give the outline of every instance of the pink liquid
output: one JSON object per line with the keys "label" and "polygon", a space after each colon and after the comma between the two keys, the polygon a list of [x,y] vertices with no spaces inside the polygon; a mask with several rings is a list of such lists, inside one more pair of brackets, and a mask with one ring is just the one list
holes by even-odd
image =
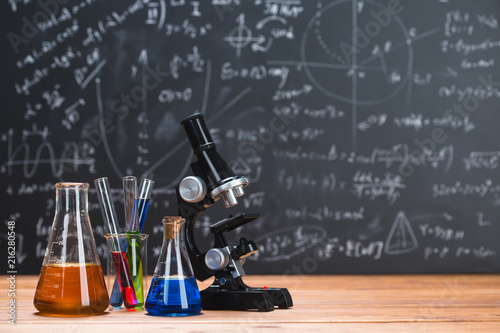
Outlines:
{"label": "pink liquid", "polygon": [[121,293],[124,304],[127,309],[131,309],[137,307],[138,303],[133,286],[133,282],[130,271],[126,255],[126,252],[112,252],[113,259],[115,267],[117,274],[117,278]]}

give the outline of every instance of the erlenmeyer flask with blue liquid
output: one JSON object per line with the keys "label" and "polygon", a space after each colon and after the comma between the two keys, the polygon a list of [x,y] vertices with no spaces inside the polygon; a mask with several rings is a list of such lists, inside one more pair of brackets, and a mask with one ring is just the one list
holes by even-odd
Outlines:
{"label": "erlenmeyer flask with blue liquid", "polygon": [[185,220],[181,217],[165,217],[163,221],[164,225],[164,234],[162,248],[154,273],[152,281],[146,301],[145,308],[150,315],[167,316],[187,316],[199,314],[202,308],[202,304],[200,294],[184,241],[184,236]]}

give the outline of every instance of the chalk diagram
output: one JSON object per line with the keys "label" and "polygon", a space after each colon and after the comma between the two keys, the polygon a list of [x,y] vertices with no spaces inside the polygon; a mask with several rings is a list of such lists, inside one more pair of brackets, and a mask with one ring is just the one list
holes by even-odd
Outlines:
{"label": "chalk diagram", "polygon": [[[406,87],[408,104],[411,98],[411,81],[413,65],[412,41],[404,24],[398,16],[390,14],[386,21],[379,22],[373,13],[388,9],[375,1],[338,0],[324,6],[322,1],[318,0],[316,13],[311,19],[306,27],[301,43],[301,65],[306,75],[316,89],[328,97],[350,104],[352,116],[352,145],[355,150],[357,143],[357,106],[368,106],[380,104],[392,99]],[[345,17],[351,17],[351,26],[347,27],[331,22],[345,22]],[[403,60],[404,68],[398,66]],[[338,27],[338,30],[332,31],[332,27]]]}
{"label": "chalk diagram", "polygon": [[[187,171],[192,160],[192,153],[188,143],[188,139],[184,138],[165,153],[157,158],[149,161],[145,164],[134,166],[140,169],[139,177],[151,177],[157,170],[166,165],[170,161],[174,159],[179,158],[177,154],[180,152],[183,165],[182,171],[178,174],[165,176],[169,179],[164,179],[165,187],[155,189],[173,189],[180,181],[184,176]],[[104,121],[106,117],[106,109],[104,104],[103,91],[103,83],[100,77],[95,80],[96,91],[97,109],[100,122],[99,127],[102,139],[103,147],[107,158],[115,174],[120,178],[127,174],[122,162],[128,157],[114,152],[113,144],[110,140],[112,135],[108,132],[104,126]],[[159,119],[151,119],[156,115],[147,115],[148,109],[148,101],[145,95],[145,97],[138,107],[144,117],[130,117],[132,122],[137,121],[137,125],[144,135],[140,138],[139,145],[143,146],[142,153],[139,149],[135,154],[130,150],[132,158],[137,159],[148,154],[149,139],[152,135],[153,129],[147,124],[158,123]],[[206,121],[208,126],[216,123],[219,117],[233,108],[233,106],[251,91],[251,88],[247,88],[228,99],[219,108],[214,111]],[[207,59],[204,76],[203,91],[199,91],[202,96],[198,111],[206,115],[209,101],[212,68],[211,59]],[[147,74],[146,67],[149,66],[148,61],[147,50],[142,50],[139,58],[141,82],[144,82]],[[144,90],[144,94],[147,95],[147,90]],[[141,118],[146,120],[141,122]],[[117,121],[126,121],[117,119]]]}
{"label": "chalk diagram", "polygon": [[[375,1],[337,0],[323,7],[322,1],[318,1],[318,10],[309,22],[304,33],[301,43],[301,55],[302,65],[308,78],[319,91],[332,98],[354,105],[364,105],[368,106],[382,103],[395,97],[405,86],[410,94],[411,89],[408,78],[412,76],[413,54],[411,39],[405,26],[399,17],[391,14],[385,19],[377,19],[375,13],[383,11],[388,12],[387,8]],[[333,31],[331,22],[342,22],[344,16],[351,16],[352,29],[343,27]],[[406,63],[404,67],[397,67],[392,64],[402,62]],[[346,83],[351,89],[345,89]]]}
{"label": "chalk diagram", "polygon": [[236,49],[236,56],[240,57],[242,49],[246,47],[251,44],[251,49],[255,52],[259,51],[263,52],[267,51],[270,47],[272,43],[272,38],[266,39],[266,37],[260,34],[256,37],[253,36],[252,32],[245,23],[245,14],[241,14],[236,18],[237,25],[229,34],[227,37],[224,37],[224,41],[228,42],[230,46]]}
{"label": "chalk diagram", "polygon": [[[121,178],[125,175],[125,171],[116,160],[121,156],[114,154],[108,138],[108,134],[104,126],[104,109],[102,93],[102,86],[101,79],[95,79],[96,89],[97,108],[100,121],[100,129],[106,155],[113,170],[118,177]],[[147,164],[147,169],[143,169],[141,177],[149,177],[155,170],[168,161],[182,148],[187,145],[188,140],[184,139],[159,159],[151,164]],[[186,153],[186,157],[181,175],[176,175],[177,178],[165,187],[170,188],[174,186],[178,183],[189,166],[191,159],[190,154]],[[146,53],[142,52],[141,55],[143,55],[141,60],[143,67],[148,65]],[[142,129],[145,133],[149,132],[147,125],[151,122],[148,120],[142,123]],[[142,103],[142,111],[145,115],[147,108],[147,101],[145,97]],[[141,141],[142,147],[147,147],[147,141],[149,136],[144,136]],[[202,113],[206,113],[206,98],[203,99]],[[207,70],[206,81],[210,76],[210,61]],[[208,88],[209,84],[206,84],[206,88],[204,92],[205,96],[208,94]],[[143,68],[142,74],[144,77],[144,68]],[[139,152],[136,157],[140,157]]]}
{"label": "chalk diagram", "polygon": [[397,214],[393,224],[386,240],[384,247],[384,252],[389,255],[398,255],[407,253],[412,251],[418,248],[418,243],[413,230],[408,219],[403,211],[399,211]]}

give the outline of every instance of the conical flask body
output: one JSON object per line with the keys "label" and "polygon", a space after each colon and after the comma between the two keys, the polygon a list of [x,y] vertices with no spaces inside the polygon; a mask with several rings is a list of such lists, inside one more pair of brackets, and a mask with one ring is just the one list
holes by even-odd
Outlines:
{"label": "conical flask body", "polygon": [[167,217],[163,219],[164,227],[164,234],[162,248],[156,267],[145,305],[145,309],[152,315],[173,316],[186,316],[199,314],[202,308],[201,298],[191,264],[184,241],[184,235],[185,221],[180,217]]}
{"label": "conical flask body", "polygon": [[95,315],[104,312],[109,304],[109,300],[90,222],[88,214],[88,191],[89,185],[85,183],[57,183],[56,188],[56,200],[55,215],[34,299],[34,306],[42,314],[58,316],[72,316]]}

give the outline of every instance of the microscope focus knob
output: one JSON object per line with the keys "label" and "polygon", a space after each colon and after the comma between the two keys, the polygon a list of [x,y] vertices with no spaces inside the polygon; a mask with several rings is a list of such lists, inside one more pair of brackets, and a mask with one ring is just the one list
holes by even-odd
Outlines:
{"label": "microscope focus knob", "polygon": [[181,182],[179,186],[179,194],[183,200],[189,203],[195,203],[199,202],[205,198],[207,192],[207,188],[205,182],[201,178],[194,176],[186,176]]}
{"label": "microscope focus knob", "polygon": [[213,248],[208,251],[207,252],[205,256],[205,263],[209,269],[214,270],[221,270],[225,268],[226,268],[229,263],[229,259],[230,259],[228,254],[222,250],[218,248]]}
{"label": "microscope focus knob", "polygon": [[237,245],[233,251],[231,251],[231,257],[234,259],[243,259],[257,252],[258,252],[258,248],[255,242],[253,241],[249,241],[243,237],[242,237],[238,246]]}

